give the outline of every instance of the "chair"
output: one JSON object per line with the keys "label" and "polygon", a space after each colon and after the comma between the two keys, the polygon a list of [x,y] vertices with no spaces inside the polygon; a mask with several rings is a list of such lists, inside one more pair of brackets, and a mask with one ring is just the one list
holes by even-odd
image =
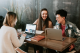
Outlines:
{"label": "chair", "polygon": [[0,16],[0,28],[3,24],[4,17],[2,16]]}
{"label": "chair", "polygon": [[26,52],[25,52],[19,48],[18,47],[14,49],[18,52],[16,53],[28,53]]}

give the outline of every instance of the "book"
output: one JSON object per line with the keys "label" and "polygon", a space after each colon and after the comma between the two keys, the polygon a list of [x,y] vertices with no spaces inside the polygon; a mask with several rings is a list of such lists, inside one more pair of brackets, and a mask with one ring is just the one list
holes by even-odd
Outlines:
{"label": "book", "polygon": [[31,41],[36,41],[37,42],[45,38],[45,36],[39,35],[33,37],[32,36]]}

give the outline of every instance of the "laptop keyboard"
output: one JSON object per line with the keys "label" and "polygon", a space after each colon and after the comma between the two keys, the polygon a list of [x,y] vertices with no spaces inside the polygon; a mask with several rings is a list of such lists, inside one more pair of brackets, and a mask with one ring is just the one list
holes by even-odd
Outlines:
{"label": "laptop keyboard", "polygon": [[26,33],[27,34],[26,38],[30,38],[34,36],[36,34]]}

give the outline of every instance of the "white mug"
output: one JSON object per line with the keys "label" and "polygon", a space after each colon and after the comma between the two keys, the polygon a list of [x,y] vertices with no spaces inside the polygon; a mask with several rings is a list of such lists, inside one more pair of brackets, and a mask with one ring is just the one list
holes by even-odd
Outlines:
{"label": "white mug", "polygon": [[22,32],[22,29],[17,29],[18,32]]}

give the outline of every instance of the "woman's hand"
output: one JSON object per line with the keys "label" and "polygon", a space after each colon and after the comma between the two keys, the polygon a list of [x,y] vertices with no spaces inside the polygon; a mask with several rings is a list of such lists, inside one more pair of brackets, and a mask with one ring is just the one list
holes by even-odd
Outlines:
{"label": "woman's hand", "polygon": [[17,35],[20,40],[20,38],[22,33],[17,32]]}
{"label": "woman's hand", "polygon": [[74,47],[73,43],[69,48],[70,48],[69,51],[71,51]]}
{"label": "woman's hand", "polygon": [[18,36],[22,34],[22,33],[17,32],[17,34]]}
{"label": "woman's hand", "polygon": [[23,34],[21,35],[26,37],[27,34]]}

